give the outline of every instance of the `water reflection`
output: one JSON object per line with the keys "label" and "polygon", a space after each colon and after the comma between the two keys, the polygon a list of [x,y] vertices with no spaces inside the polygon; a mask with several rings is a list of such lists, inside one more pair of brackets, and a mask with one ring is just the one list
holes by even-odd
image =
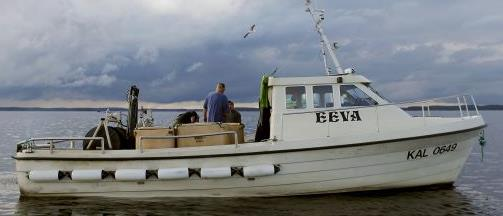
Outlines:
{"label": "water reflection", "polygon": [[439,188],[422,188],[414,190],[399,190],[329,195],[265,198],[173,198],[139,199],[93,198],[21,198],[16,207],[16,213],[23,215],[52,214],[77,215],[206,215],[322,215],[465,215],[469,214],[486,215],[494,214],[493,209],[482,209],[472,205],[472,199],[455,189],[443,187]]}

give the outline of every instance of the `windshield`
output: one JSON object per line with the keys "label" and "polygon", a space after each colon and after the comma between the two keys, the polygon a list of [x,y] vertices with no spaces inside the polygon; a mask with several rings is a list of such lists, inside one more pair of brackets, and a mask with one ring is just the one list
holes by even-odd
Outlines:
{"label": "windshield", "polygon": [[389,100],[383,96],[376,90],[369,84],[371,83],[365,83],[364,85],[368,88],[374,93],[387,102],[390,102],[390,100]]}

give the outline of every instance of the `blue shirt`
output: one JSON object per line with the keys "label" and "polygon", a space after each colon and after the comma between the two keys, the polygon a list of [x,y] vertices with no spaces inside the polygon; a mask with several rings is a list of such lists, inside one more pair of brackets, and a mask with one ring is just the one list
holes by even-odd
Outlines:
{"label": "blue shirt", "polygon": [[215,92],[211,92],[213,93],[209,93],[205,100],[203,107],[207,110],[208,119],[206,120],[209,122],[224,122],[224,113],[230,112],[229,111],[228,104],[228,100],[226,96],[222,94]]}

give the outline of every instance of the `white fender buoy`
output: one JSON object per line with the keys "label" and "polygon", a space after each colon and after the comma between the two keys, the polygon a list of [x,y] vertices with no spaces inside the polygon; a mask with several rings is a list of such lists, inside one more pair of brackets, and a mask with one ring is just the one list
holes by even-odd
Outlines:
{"label": "white fender buoy", "polygon": [[102,179],[102,172],[104,172],[100,169],[90,169],[86,170],[74,170],[71,172],[71,176],[73,181],[98,181]]}
{"label": "white fender buoy", "polygon": [[216,168],[201,168],[201,173],[200,171],[201,177],[202,178],[224,178],[232,176],[231,167],[218,167]]}
{"label": "white fender buoy", "polygon": [[157,175],[159,180],[167,180],[184,179],[189,178],[189,169],[187,168],[166,168],[164,169],[158,169]]}
{"label": "white fender buoy", "polygon": [[38,182],[44,182],[57,181],[60,179],[61,173],[58,171],[60,170],[31,170],[29,173],[28,177],[31,181]]}
{"label": "white fender buoy", "polygon": [[146,169],[119,169],[115,171],[115,179],[119,181],[142,181],[146,179]]}
{"label": "white fender buoy", "polygon": [[246,177],[254,177],[267,176],[274,175],[275,173],[275,169],[274,165],[256,165],[254,166],[247,166],[243,167],[243,176]]}

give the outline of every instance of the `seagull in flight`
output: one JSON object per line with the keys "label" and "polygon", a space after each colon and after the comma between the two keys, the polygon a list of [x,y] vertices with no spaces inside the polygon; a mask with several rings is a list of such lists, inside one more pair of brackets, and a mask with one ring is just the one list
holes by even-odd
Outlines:
{"label": "seagull in flight", "polygon": [[243,38],[247,38],[250,34],[255,32],[255,26],[257,25],[253,24],[248,31],[243,37]]}

